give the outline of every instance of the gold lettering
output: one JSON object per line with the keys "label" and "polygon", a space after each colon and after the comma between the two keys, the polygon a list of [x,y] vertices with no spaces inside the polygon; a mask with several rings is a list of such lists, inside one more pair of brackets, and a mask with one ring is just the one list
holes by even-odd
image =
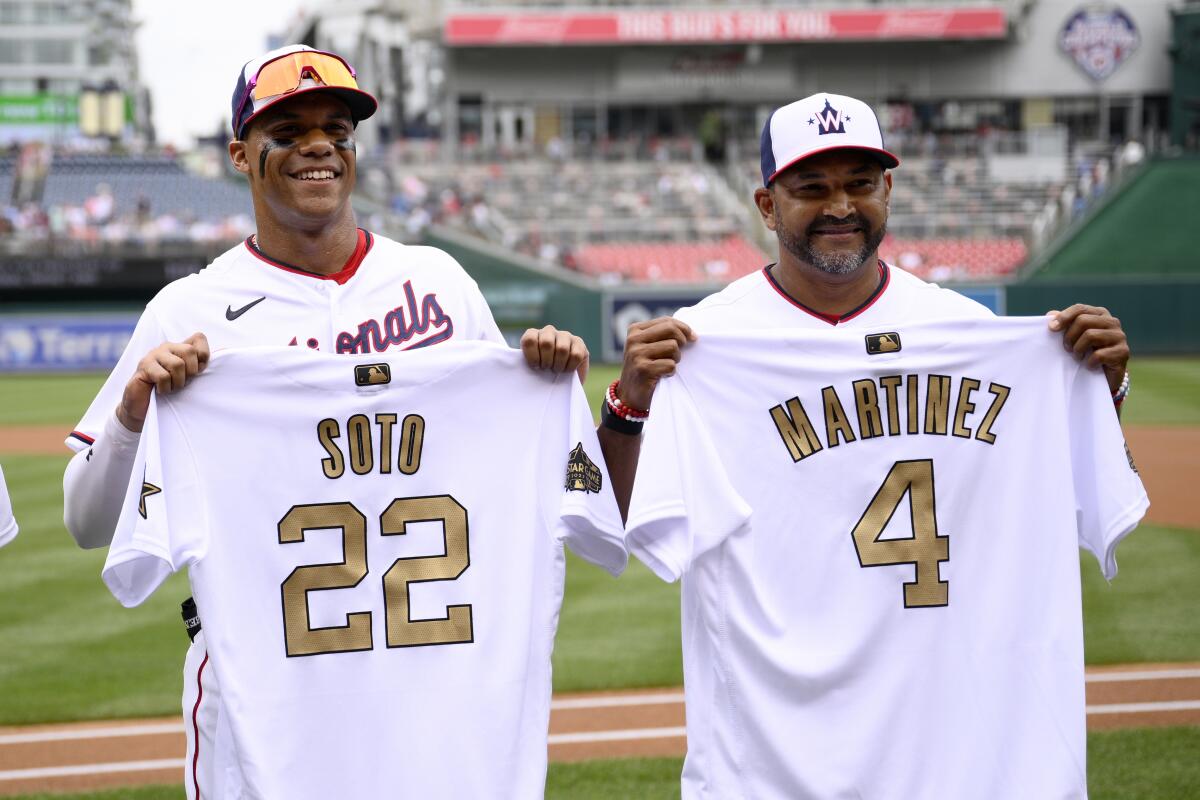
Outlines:
{"label": "gold lettering", "polygon": [[379,470],[381,474],[387,474],[391,472],[391,461],[392,429],[397,419],[397,415],[381,413],[375,415],[375,420],[380,429],[380,447]]}
{"label": "gold lettering", "polygon": [[373,467],[373,449],[370,426],[370,422],[365,415],[359,414],[351,417],[347,422],[347,436],[349,447],[350,467],[358,475],[368,474]]}
{"label": "gold lettering", "polygon": [[942,375],[930,375],[928,378],[925,411],[924,433],[929,434],[945,435],[947,431],[947,426],[949,411],[949,398],[951,387],[951,377]]}
{"label": "gold lettering", "polygon": [[890,436],[900,435],[899,419],[898,396],[897,390],[903,380],[902,375],[883,376],[879,380],[880,386],[884,389],[888,411],[888,432]]}
{"label": "gold lettering", "polygon": [[847,443],[855,442],[856,438],[845,411],[833,387],[829,386],[822,388],[828,447],[838,447],[838,433],[842,435]]}
{"label": "gold lettering", "polygon": [[953,428],[953,435],[957,437],[970,438],[972,432],[965,424],[965,418],[975,410],[975,406],[971,401],[971,394],[980,387],[980,381],[964,377],[961,382],[955,412]]}
{"label": "gold lettering", "polygon": [[859,425],[860,436],[865,440],[883,435],[883,427],[882,418],[878,404],[878,394],[874,381],[870,379],[863,379],[852,382]]}
{"label": "gold lettering", "polygon": [[340,450],[332,441],[340,436],[340,430],[338,422],[333,419],[325,419],[318,423],[317,430],[318,440],[329,456],[321,461],[323,472],[327,478],[333,479],[340,478],[344,473],[344,459]]}
{"label": "gold lettering", "polygon": [[920,433],[918,408],[918,396],[919,376],[915,375],[909,375],[907,387],[907,434],[916,434]]}
{"label": "gold lettering", "polygon": [[398,461],[398,468],[403,474],[408,475],[414,474],[420,467],[425,427],[425,420],[419,415],[411,414],[406,416],[401,424],[401,430],[400,449]]}
{"label": "gold lettering", "polygon": [[975,439],[994,445],[996,437],[991,431],[991,429],[1010,394],[1011,388],[992,382],[987,389],[994,397],[993,401],[976,431]]}
{"label": "gold lettering", "polygon": [[787,401],[787,411],[781,404],[770,409],[770,413],[778,431],[794,463],[823,449],[813,426],[799,399],[794,397]]}

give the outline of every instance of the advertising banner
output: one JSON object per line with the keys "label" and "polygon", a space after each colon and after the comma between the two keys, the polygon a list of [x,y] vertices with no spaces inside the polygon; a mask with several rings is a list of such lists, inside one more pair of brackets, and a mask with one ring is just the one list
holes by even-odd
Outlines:
{"label": "advertising banner", "polygon": [[760,42],[1000,39],[1007,37],[1007,19],[1003,5],[960,8],[904,8],[881,10],[858,9],[848,10],[798,9],[688,10],[553,11],[493,13],[449,13],[444,20],[444,42],[450,46],[656,44]]}
{"label": "advertising banner", "polygon": [[114,366],[132,334],[137,321],[137,314],[76,316],[60,315],[26,315],[0,316],[0,373],[13,372],[108,370]]}
{"label": "advertising banner", "polygon": [[709,288],[690,291],[640,291],[634,290],[624,291],[618,296],[606,296],[603,320],[603,347],[602,360],[609,362],[616,362],[622,360],[625,340],[629,325],[663,316],[672,316],[680,307],[691,306],[715,290]]}

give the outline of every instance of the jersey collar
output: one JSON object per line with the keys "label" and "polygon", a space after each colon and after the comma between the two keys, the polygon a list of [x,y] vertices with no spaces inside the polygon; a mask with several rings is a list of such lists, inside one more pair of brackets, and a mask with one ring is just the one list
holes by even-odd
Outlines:
{"label": "jersey collar", "polygon": [[350,258],[339,271],[331,274],[321,274],[312,272],[290,264],[272,259],[259,249],[254,236],[248,237],[244,243],[246,248],[258,259],[271,266],[288,272],[306,277],[323,280],[331,280],[340,285],[344,284],[352,278],[370,250],[373,244],[373,236],[366,230],[357,228],[358,239],[355,249]]}
{"label": "jersey collar", "polygon": [[763,268],[762,273],[768,282],[780,296],[792,305],[806,313],[831,325],[836,325],[850,320],[862,314],[880,298],[890,283],[890,268],[882,259],[878,260],[879,282],[872,294],[859,306],[844,314],[840,315],[827,314],[811,308],[801,303],[789,295],[770,273],[771,264]]}

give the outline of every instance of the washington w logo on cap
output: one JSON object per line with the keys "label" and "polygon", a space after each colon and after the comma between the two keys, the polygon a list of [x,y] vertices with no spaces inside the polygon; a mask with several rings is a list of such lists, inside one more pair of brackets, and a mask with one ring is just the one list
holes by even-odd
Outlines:
{"label": "washington w logo on cap", "polygon": [[819,123],[819,134],[824,135],[832,133],[845,134],[844,122],[851,121],[849,116],[843,116],[841,112],[833,108],[826,97],[824,109],[819,113],[809,119],[809,124]]}
{"label": "washington w logo on cap", "polygon": [[[887,170],[899,166],[899,159],[886,149],[878,120],[870,106],[858,99],[842,95],[820,92],[775,109],[764,124],[760,144],[761,168],[764,187],[770,187],[776,175],[809,156],[842,149],[854,149],[870,154]],[[823,138],[828,134],[839,134],[834,140]]]}

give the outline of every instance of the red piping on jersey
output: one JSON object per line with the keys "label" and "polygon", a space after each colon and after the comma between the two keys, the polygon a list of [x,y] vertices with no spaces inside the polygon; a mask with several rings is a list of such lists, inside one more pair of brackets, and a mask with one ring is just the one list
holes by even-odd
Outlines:
{"label": "red piping on jersey", "polygon": [[826,314],[810,308],[791,297],[779,284],[770,272],[770,265],[763,268],[762,272],[770,285],[783,298],[798,309],[831,325],[836,325],[850,320],[862,314],[874,304],[882,295],[890,283],[890,269],[884,261],[878,260],[878,267],[880,282],[872,294],[859,306],[843,315]]}
{"label": "red piping on jersey", "polygon": [[94,445],[95,439],[77,431],[73,431],[69,434],[69,438],[75,438],[89,445]]}
{"label": "red piping on jersey", "polygon": [[201,800],[201,796],[198,781],[198,762],[200,743],[200,737],[198,727],[198,713],[203,695],[202,675],[208,660],[207,650],[203,660],[197,671],[196,679],[198,690],[198,695],[193,709],[192,718],[195,744],[192,765],[192,777],[196,800]]}
{"label": "red piping on jersey", "polygon": [[331,274],[324,274],[316,273],[282,262],[272,259],[260,250],[253,241],[254,237],[248,237],[244,243],[247,249],[260,260],[272,266],[290,273],[323,280],[332,280],[341,285],[349,281],[354,275],[373,245],[373,236],[367,231],[360,228],[357,231],[357,241],[355,249],[348,260],[339,271]]}

